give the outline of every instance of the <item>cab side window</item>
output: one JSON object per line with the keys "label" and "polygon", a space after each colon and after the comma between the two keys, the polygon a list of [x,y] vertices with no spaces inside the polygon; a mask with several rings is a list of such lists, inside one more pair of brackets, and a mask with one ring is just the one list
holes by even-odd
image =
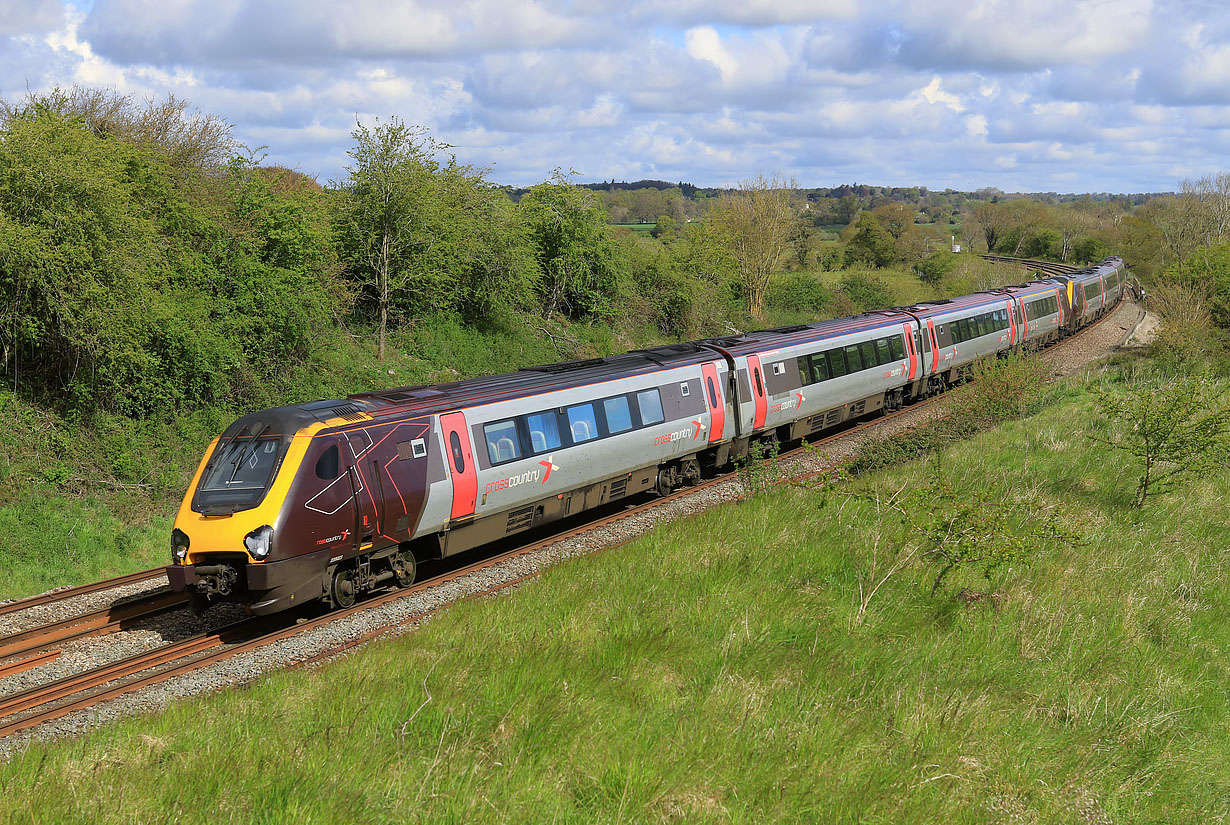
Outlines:
{"label": "cab side window", "polygon": [[337,445],[333,443],[318,459],[315,466],[315,473],[318,478],[322,480],[329,480],[336,479],[340,474],[340,466],[339,449]]}

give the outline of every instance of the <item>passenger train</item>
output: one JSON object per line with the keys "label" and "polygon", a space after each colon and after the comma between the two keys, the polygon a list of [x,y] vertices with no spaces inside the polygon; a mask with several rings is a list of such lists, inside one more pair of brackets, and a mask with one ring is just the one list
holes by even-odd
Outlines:
{"label": "passenger train", "polygon": [[406,387],[254,412],[233,423],[207,449],[175,519],[168,579],[200,609],[215,601],[237,601],[259,616],[322,598],[332,606],[350,606],[363,591],[413,582],[418,562],[447,556],[645,491],[663,494],[728,465],[756,440],[795,441],[875,411],[896,409],[953,385],[981,358],[1040,348],[1106,314],[1123,296],[1126,275],[1122,260],[1114,257],[1072,275],[844,318],[544,366],[432,386]]}

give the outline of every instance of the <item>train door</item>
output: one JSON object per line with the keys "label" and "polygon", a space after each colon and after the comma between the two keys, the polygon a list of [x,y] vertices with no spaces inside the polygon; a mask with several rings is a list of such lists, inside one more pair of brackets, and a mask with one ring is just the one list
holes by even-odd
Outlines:
{"label": "train door", "polygon": [[350,480],[350,486],[353,503],[355,549],[359,548],[371,539],[377,527],[378,510],[375,465],[371,460],[374,443],[371,435],[366,428],[344,433],[345,447],[345,471]]}
{"label": "train door", "polygon": [[907,377],[907,381],[913,381],[918,374],[920,354],[917,349],[917,344],[918,338],[911,324],[903,324],[908,361],[909,363]]}
{"label": "train door", "polygon": [[928,319],[926,334],[930,343],[932,352],[931,367],[931,371],[934,373],[939,371],[940,353],[940,345],[933,319]]}
{"label": "train door", "polygon": [[706,398],[710,415],[709,443],[713,443],[722,440],[725,421],[725,404],[721,392],[721,386],[719,381],[715,364],[711,362],[702,364],[702,374],[705,385],[704,394]]}
{"label": "train door", "polygon": [[767,415],[767,402],[763,374],[759,357],[755,355],[748,355],[747,359],[749,376],[755,408],[753,424],[753,429],[758,429],[764,426]]}
{"label": "train door", "polygon": [[477,495],[477,476],[465,416],[461,411],[440,416],[440,423],[450,470],[452,486],[452,496],[451,519],[463,518],[474,514]]}
{"label": "train door", "polygon": [[1006,301],[1007,312],[1009,323],[1009,347],[1015,346],[1017,340],[1017,326],[1015,318],[1014,302],[1011,298]]}
{"label": "train door", "polygon": [[1065,307],[1062,292],[1058,287],[1055,291],[1056,295],[1059,315],[1058,322],[1058,326],[1062,328],[1065,321]]}

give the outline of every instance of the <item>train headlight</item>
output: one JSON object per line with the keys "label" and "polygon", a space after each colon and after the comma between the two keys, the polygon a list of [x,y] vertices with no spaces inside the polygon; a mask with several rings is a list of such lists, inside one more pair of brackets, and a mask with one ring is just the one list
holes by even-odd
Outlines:
{"label": "train headlight", "polygon": [[173,559],[176,562],[183,562],[186,558],[190,544],[189,537],[181,530],[177,528],[173,530],[171,539]]}
{"label": "train headlight", "polygon": [[245,547],[255,560],[263,560],[269,555],[272,545],[273,530],[271,526],[265,525],[249,533],[244,540]]}

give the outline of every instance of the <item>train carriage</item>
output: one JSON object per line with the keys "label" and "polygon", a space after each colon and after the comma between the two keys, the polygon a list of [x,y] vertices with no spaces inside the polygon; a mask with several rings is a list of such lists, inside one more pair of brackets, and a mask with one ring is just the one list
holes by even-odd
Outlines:
{"label": "train carriage", "polygon": [[741,433],[779,432],[781,440],[792,440],[879,409],[900,407],[907,394],[906,388],[921,372],[917,348],[917,326],[908,314],[890,311],[825,322],[762,331],[726,341],[724,349],[736,364],[741,404]]}

